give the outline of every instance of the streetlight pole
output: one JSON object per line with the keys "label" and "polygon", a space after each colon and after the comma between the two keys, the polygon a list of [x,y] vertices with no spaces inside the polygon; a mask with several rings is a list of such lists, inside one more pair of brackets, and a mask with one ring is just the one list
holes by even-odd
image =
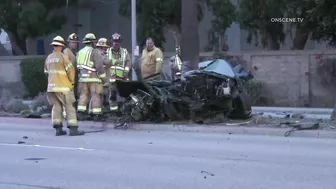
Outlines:
{"label": "streetlight pole", "polygon": [[[133,65],[134,65],[136,57],[139,56],[139,49],[137,45],[137,35],[136,28],[137,30],[137,25],[136,20],[137,22],[136,13],[136,0],[131,0],[131,18],[132,40],[132,59]],[[132,80],[137,80],[137,76],[133,67],[132,65]]]}

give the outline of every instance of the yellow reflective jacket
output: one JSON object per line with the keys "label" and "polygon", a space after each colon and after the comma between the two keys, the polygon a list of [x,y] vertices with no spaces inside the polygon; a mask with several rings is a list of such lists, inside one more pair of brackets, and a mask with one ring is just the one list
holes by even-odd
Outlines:
{"label": "yellow reflective jacket", "polygon": [[109,48],[107,51],[108,55],[108,59],[110,59],[112,63],[111,68],[111,80],[109,81],[113,82],[117,79],[125,79],[125,77],[128,77],[128,74],[131,67],[131,61],[130,56],[126,48],[120,48],[119,51],[115,52],[114,53],[113,48]]}
{"label": "yellow reflective jacket", "polygon": [[69,57],[69,59],[73,64],[76,69],[77,64],[76,63],[76,56],[75,52],[74,52],[69,48],[67,48],[63,50],[63,53]]}
{"label": "yellow reflective jacket", "polygon": [[151,76],[158,73],[161,73],[163,60],[163,54],[161,50],[159,48],[155,47],[153,49],[149,51],[145,48],[142,53],[141,62],[141,72],[142,78],[147,78],[145,77]]}
{"label": "yellow reflective jacket", "polygon": [[75,69],[69,59],[67,55],[63,54],[62,52],[54,51],[45,59],[44,72],[49,75],[48,76],[48,83],[47,92],[68,92],[72,90],[75,82]]}
{"label": "yellow reflective jacket", "polygon": [[94,48],[90,46],[86,46],[78,52],[77,57],[77,68],[79,71],[79,82],[98,82],[98,83],[102,82],[102,79],[106,79],[106,74],[104,68],[104,56],[100,53],[98,49],[94,49]]}

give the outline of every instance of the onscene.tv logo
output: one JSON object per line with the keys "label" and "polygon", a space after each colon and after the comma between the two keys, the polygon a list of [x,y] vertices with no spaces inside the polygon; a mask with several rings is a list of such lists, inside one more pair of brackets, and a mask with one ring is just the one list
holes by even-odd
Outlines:
{"label": "onscene.tv logo", "polygon": [[304,18],[271,18],[271,22],[278,23],[299,23],[304,21]]}

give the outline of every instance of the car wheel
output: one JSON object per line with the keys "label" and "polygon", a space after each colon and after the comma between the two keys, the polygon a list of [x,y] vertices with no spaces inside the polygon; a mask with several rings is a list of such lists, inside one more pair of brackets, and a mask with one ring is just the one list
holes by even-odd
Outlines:
{"label": "car wheel", "polygon": [[252,109],[251,102],[249,97],[246,93],[242,92],[233,100],[233,110],[230,114],[229,117],[231,118],[242,119],[246,119],[251,118],[252,114]]}

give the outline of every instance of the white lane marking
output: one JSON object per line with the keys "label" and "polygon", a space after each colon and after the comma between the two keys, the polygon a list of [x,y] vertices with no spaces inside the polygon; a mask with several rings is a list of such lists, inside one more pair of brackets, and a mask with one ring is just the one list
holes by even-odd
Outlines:
{"label": "white lane marking", "polygon": [[42,148],[57,149],[74,150],[90,151],[94,151],[94,149],[81,148],[69,147],[53,146],[36,145],[22,144],[14,144],[0,143],[0,146],[8,146],[25,147],[35,147]]}

